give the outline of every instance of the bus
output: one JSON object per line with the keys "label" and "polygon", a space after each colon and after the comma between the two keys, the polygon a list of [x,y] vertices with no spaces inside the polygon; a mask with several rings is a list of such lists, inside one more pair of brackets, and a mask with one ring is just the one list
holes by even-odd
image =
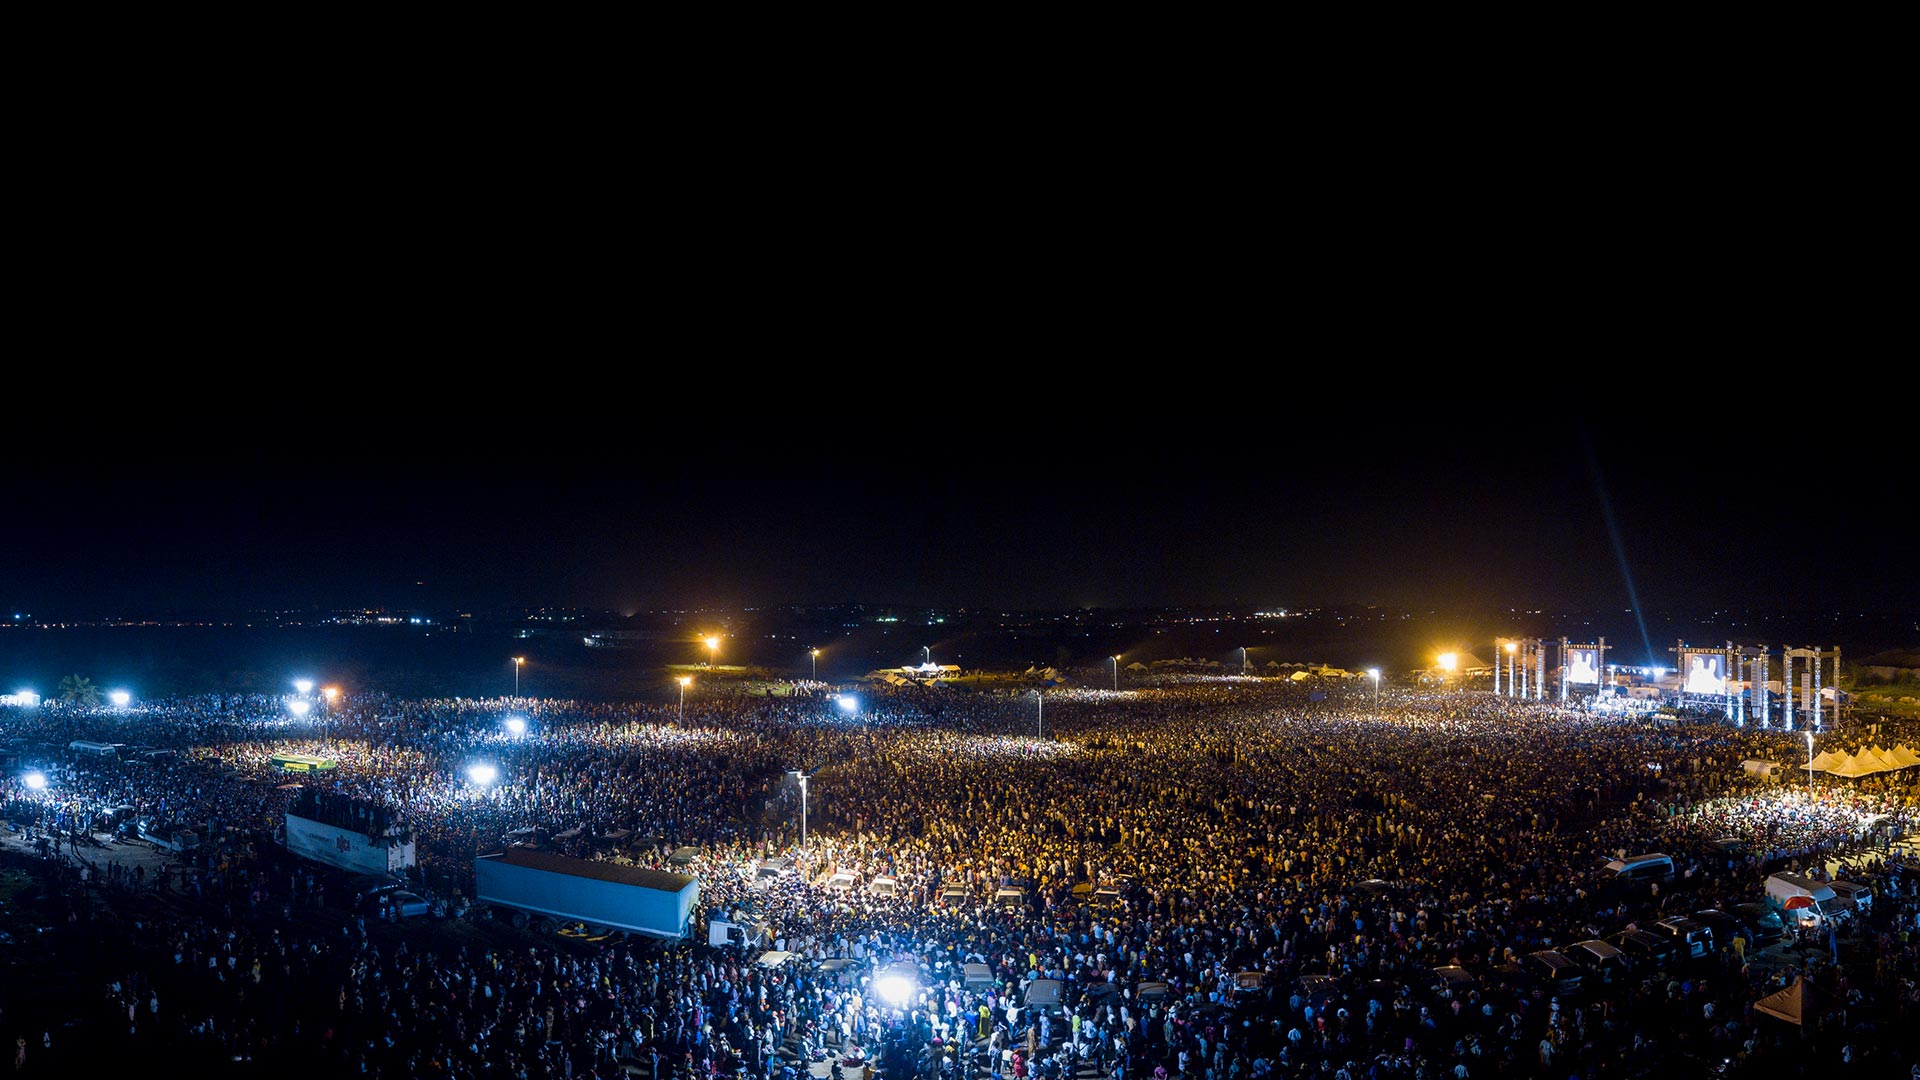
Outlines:
{"label": "bus", "polygon": [[331,771],[337,768],[337,761],[330,758],[323,758],[311,755],[277,753],[270,757],[270,765],[274,768],[287,772],[304,773]]}

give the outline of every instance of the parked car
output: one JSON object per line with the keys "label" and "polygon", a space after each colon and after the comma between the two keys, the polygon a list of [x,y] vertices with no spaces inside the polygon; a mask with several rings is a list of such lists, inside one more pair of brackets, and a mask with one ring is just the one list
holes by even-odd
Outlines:
{"label": "parked car", "polygon": [[1752,940],[1759,947],[1774,944],[1786,935],[1786,925],[1779,912],[1760,902],[1741,903],[1735,907],[1735,912],[1756,935]]}
{"label": "parked car", "polygon": [[1613,945],[1630,959],[1636,970],[1663,968],[1675,952],[1675,946],[1669,939],[1638,929],[1618,932],[1605,938],[1608,943]]}
{"label": "parked car", "polygon": [[1675,945],[1676,954],[1683,958],[1700,958],[1710,955],[1715,948],[1711,930],[1695,920],[1686,916],[1676,916],[1655,923],[1651,932],[1668,937]]}
{"label": "parked car", "polygon": [[1589,939],[1571,945],[1562,950],[1566,956],[1599,982],[1610,984],[1626,978],[1631,969],[1626,955],[1615,946],[1599,939]]}
{"label": "parked car", "polygon": [[1432,996],[1443,999],[1458,998],[1464,999],[1473,991],[1479,988],[1480,983],[1476,976],[1462,967],[1450,965],[1431,969],[1427,986]]}
{"label": "parked car", "polygon": [[1527,954],[1522,960],[1521,967],[1526,976],[1555,995],[1567,996],[1580,992],[1584,974],[1580,966],[1561,952],[1554,950],[1541,950]]}
{"label": "parked car", "polygon": [[403,885],[395,883],[379,885],[361,892],[355,899],[355,909],[363,914],[376,914],[381,906],[381,899],[385,898],[387,906],[396,910],[400,918],[409,918],[428,914],[432,911],[433,903]]}
{"label": "parked car", "polygon": [[1759,936],[1744,918],[1716,909],[1694,911],[1691,918],[1710,929],[1715,947],[1730,946],[1736,937],[1744,939],[1749,949],[1761,947]]}

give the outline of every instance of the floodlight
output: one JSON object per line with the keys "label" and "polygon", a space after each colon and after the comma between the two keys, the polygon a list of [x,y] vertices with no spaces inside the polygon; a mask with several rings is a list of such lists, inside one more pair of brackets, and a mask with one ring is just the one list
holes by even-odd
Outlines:
{"label": "floodlight", "polygon": [[302,679],[294,680],[294,685],[297,692],[303,695],[310,694],[314,686],[314,682],[310,679]]}
{"label": "floodlight", "polygon": [[487,763],[477,763],[468,767],[466,771],[468,779],[476,785],[484,787],[492,785],[498,778],[498,771],[496,767]]}
{"label": "floodlight", "polygon": [[843,712],[852,713],[858,709],[859,703],[856,697],[849,695],[842,695],[836,698],[836,703]]}
{"label": "floodlight", "polygon": [[338,687],[327,687],[322,690],[322,694],[329,703],[337,702],[341,692]]}
{"label": "floodlight", "polygon": [[23,782],[26,788],[33,791],[40,791],[45,789],[48,785],[47,777],[41,772],[36,771],[25,774]]}
{"label": "floodlight", "polygon": [[909,1001],[915,990],[914,980],[900,974],[883,974],[874,980],[872,986],[874,993],[889,1005],[896,1008],[902,1007]]}
{"label": "floodlight", "polygon": [[113,705],[119,708],[125,708],[130,704],[131,696],[129,692],[122,690],[116,690],[109,693],[109,697]]}
{"label": "floodlight", "polygon": [[528,726],[527,722],[523,717],[513,716],[505,719],[505,726],[509,733],[515,736],[525,736]]}
{"label": "floodlight", "polygon": [[307,715],[311,708],[311,703],[304,700],[293,700],[288,703],[288,707],[291,713],[298,717],[303,717]]}

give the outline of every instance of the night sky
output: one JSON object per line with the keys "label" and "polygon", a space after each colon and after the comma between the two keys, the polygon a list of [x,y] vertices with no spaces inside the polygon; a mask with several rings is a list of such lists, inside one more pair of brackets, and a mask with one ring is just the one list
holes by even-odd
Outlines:
{"label": "night sky", "polygon": [[1068,422],[1046,403],[998,413],[915,407],[912,396],[839,414],[717,419],[713,428],[594,448],[488,430],[451,434],[431,453],[348,439],[316,451],[180,452],[147,450],[79,463],[45,455],[13,475],[14,518],[0,539],[0,602],[47,619],[369,606],[447,611],[562,605],[621,610],[848,601],[1015,608],[1372,603],[1409,607],[1627,608],[1627,592],[1595,478],[1604,482],[1643,610],[1920,610],[1910,506],[1912,459],[1890,435],[1826,434],[1789,445],[1720,435],[1699,419],[1595,415],[1562,423],[1514,423],[1481,406],[1429,411],[1285,400],[1216,423],[1189,407],[1178,421]]}

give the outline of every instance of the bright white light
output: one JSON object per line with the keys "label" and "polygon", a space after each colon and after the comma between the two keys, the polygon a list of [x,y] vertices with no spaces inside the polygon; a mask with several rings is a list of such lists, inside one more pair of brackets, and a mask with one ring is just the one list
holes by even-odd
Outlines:
{"label": "bright white light", "polygon": [[1371,668],[1366,671],[1369,677],[1376,681],[1380,678],[1381,671],[1376,668]]}
{"label": "bright white light", "polygon": [[875,979],[872,985],[874,993],[889,1005],[896,1008],[904,1006],[911,997],[915,989],[914,981],[899,974],[883,974]]}
{"label": "bright white light", "polygon": [[305,695],[310,694],[314,686],[314,682],[309,679],[298,679],[294,681],[294,685],[298,693]]}
{"label": "bright white light", "polygon": [[109,697],[113,705],[120,708],[125,708],[130,704],[131,696],[129,692],[122,690],[115,690],[110,693]]}
{"label": "bright white light", "polygon": [[508,732],[515,736],[522,736],[526,733],[528,725],[526,719],[516,716],[505,719],[505,726]]}
{"label": "bright white light", "polygon": [[470,781],[478,786],[484,787],[492,785],[498,778],[498,771],[496,767],[487,763],[477,763],[468,767],[467,774]]}
{"label": "bright white light", "polygon": [[23,783],[28,790],[39,791],[44,790],[48,784],[47,778],[42,772],[28,772],[23,778]]}
{"label": "bright white light", "polygon": [[843,695],[836,698],[836,701],[840,709],[844,712],[851,713],[857,711],[859,704],[858,699],[850,695]]}
{"label": "bright white light", "polygon": [[293,715],[299,717],[303,717],[307,715],[311,708],[311,703],[304,700],[293,700],[288,703],[288,708]]}

